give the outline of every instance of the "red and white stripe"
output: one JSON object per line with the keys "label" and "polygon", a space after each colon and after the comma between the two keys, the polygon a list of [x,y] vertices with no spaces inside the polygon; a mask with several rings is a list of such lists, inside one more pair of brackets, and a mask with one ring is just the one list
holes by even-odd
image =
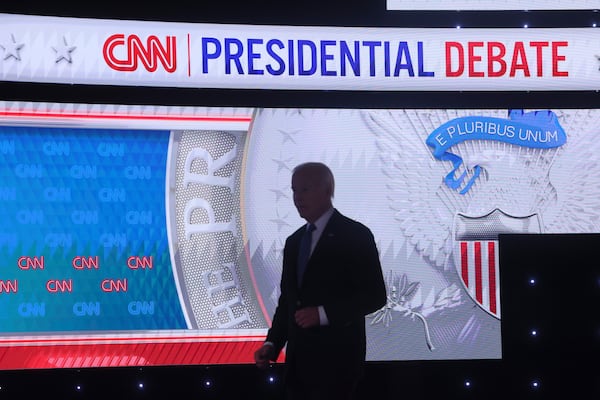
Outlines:
{"label": "red and white stripe", "polygon": [[460,261],[459,272],[465,286],[470,295],[474,299],[487,311],[498,318],[500,318],[500,289],[499,262],[498,241],[459,241]]}

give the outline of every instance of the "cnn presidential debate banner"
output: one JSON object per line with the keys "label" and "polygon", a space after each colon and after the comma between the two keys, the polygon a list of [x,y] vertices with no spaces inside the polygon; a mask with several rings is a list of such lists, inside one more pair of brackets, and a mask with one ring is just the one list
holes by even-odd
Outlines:
{"label": "cnn presidential debate banner", "polygon": [[0,14],[0,76],[1,80],[79,84],[156,86],[171,87],[343,90],[443,90],[448,91],[485,90],[599,90],[600,32],[592,28],[554,29],[417,29],[265,26],[204,24],[84,19]]}
{"label": "cnn presidential debate banner", "polygon": [[304,161],[319,160],[329,164],[336,178],[335,207],[372,228],[380,254],[389,299],[385,307],[366,317],[369,360],[501,359],[502,286],[498,236],[503,233],[575,233],[600,231],[600,151],[598,139],[599,109],[508,110],[504,109],[261,109],[0,102],[0,219],[0,369],[199,364],[253,363],[253,352],[263,341],[279,295],[283,245],[287,236],[304,223],[294,208],[290,186],[291,168]]}

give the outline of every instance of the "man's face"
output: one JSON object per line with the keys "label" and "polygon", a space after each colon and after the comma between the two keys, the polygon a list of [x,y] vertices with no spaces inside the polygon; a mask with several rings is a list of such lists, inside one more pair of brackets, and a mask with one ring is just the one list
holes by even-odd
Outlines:
{"label": "man's face", "polygon": [[326,184],[319,177],[318,173],[310,169],[298,170],[292,177],[292,187],[294,203],[298,211],[300,216],[309,222],[313,223],[326,211],[331,207],[331,195],[330,190]]}

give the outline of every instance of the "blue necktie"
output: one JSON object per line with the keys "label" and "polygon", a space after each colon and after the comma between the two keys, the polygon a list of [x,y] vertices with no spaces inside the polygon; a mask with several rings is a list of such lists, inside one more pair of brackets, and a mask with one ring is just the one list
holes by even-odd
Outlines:
{"label": "blue necktie", "polygon": [[314,224],[309,224],[304,233],[301,239],[299,251],[298,255],[297,272],[298,287],[300,286],[310,255],[311,250],[312,238],[312,233],[316,228]]}

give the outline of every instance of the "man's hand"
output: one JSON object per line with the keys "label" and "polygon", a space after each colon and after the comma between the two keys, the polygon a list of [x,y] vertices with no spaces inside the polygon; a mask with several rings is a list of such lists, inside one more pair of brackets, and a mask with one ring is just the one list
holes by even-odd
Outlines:
{"label": "man's hand", "polygon": [[254,356],[257,367],[261,369],[266,369],[270,364],[270,362],[274,355],[274,349],[272,345],[268,344],[264,344],[255,352]]}
{"label": "man's hand", "polygon": [[298,325],[303,328],[308,328],[320,325],[320,319],[318,309],[318,307],[308,307],[297,310],[295,314],[295,320]]}

